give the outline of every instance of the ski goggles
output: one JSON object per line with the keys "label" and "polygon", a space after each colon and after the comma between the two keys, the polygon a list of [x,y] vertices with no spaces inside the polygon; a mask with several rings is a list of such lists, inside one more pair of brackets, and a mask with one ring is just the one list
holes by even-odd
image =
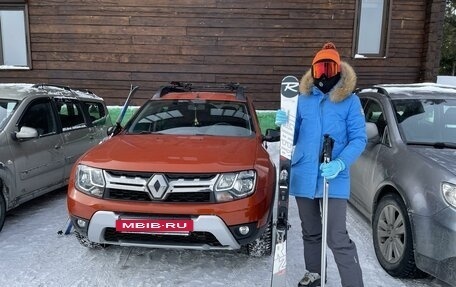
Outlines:
{"label": "ski goggles", "polygon": [[340,72],[339,65],[333,61],[321,61],[314,63],[312,66],[312,75],[314,79],[318,79],[322,77],[324,75],[328,78],[330,78],[336,75]]}

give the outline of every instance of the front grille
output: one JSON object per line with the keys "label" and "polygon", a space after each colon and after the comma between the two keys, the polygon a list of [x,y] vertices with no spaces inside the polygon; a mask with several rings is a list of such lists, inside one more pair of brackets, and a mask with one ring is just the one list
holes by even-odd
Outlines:
{"label": "front grille", "polygon": [[104,171],[104,175],[106,180],[106,190],[104,196],[105,199],[133,201],[173,202],[186,203],[211,203],[215,202],[213,194],[214,187],[219,176],[218,174],[170,174],[135,172],[115,171]]}
{"label": "front grille", "polygon": [[201,203],[205,203],[214,202],[211,198],[211,192],[197,192],[193,193],[174,193],[170,194],[168,198],[164,201],[167,202],[182,202]]}
{"label": "front grille", "polygon": [[112,199],[116,200],[120,200],[141,201],[151,201],[151,199],[148,193],[140,191],[134,191],[119,189],[106,189],[104,198]]}
{"label": "front grille", "polygon": [[[192,203],[208,203],[212,202],[211,196],[212,192],[195,192],[191,193],[172,193],[165,199],[159,202],[176,202],[183,203],[187,202]],[[152,200],[147,192],[135,191],[115,189],[107,189],[105,192],[105,196],[104,198],[116,200],[142,201],[147,201],[151,202]]]}
{"label": "front grille", "polygon": [[107,241],[114,242],[122,241],[127,242],[138,242],[146,244],[178,245],[187,244],[206,244],[212,246],[221,246],[220,242],[216,239],[214,235],[208,232],[191,232],[188,236],[176,235],[170,235],[134,233],[123,233],[117,232],[115,228],[106,228],[104,235],[104,239]]}

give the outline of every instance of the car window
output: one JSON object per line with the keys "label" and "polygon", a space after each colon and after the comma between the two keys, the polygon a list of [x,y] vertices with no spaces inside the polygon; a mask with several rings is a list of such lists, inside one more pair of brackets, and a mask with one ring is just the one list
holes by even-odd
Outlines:
{"label": "car window", "polygon": [[376,124],[380,137],[383,137],[384,132],[387,124],[383,114],[383,111],[379,103],[375,101],[371,100],[366,104],[364,110],[366,122],[371,122]]}
{"label": "car window", "polygon": [[3,129],[8,121],[9,117],[10,117],[17,106],[18,102],[14,100],[2,99],[0,99],[0,131],[3,130]]}
{"label": "car window", "polygon": [[89,102],[83,101],[82,104],[83,109],[85,109],[90,118],[91,121],[94,126],[103,125],[105,124],[106,120],[106,113],[103,104],[98,102]]}
{"label": "car window", "polygon": [[55,117],[50,100],[46,99],[42,100],[38,100],[31,103],[24,112],[22,117],[18,125],[19,129],[24,126],[34,128],[37,130],[40,137],[57,133],[57,126]]}
{"label": "car window", "polygon": [[253,134],[251,119],[245,103],[222,101],[190,100],[163,100],[159,101],[151,100],[138,112],[126,128],[128,132],[136,134],[143,133],[179,134],[186,135],[209,135],[232,136],[249,136]]}
{"label": "car window", "polygon": [[456,100],[446,99],[402,99],[393,101],[393,106],[396,113],[401,134],[406,142],[421,142],[425,143],[446,142],[456,143]]}
{"label": "car window", "polygon": [[72,130],[87,127],[85,122],[83,113],[81,108],[78,102],[72,100],[56,98],[55,100],[57,107],[58,114],[61,121],[63,131]]}

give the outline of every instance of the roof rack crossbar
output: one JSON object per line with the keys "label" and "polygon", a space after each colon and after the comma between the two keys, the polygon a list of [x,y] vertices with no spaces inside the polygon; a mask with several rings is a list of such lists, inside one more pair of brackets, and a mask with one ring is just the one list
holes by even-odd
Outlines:
{"label": "roof rack crossbar", "polygon": [[171,92],[179,92],[202,91],[224,91],[228,90],[236,93],[236,98],[242,100],[246,100],[244,93],[244,87],[240,86],[239,83],[233,83],[214,85],[207,85],[197,86],[190,83],[181,82],[173,81],[169,85],[160,87],[160,89],[154,94],[153,98],[159,98]]}

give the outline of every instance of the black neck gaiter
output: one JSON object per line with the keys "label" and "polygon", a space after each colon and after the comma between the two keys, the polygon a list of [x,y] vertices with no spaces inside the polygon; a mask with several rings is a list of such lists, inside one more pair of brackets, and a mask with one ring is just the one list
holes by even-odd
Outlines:
{"label": "black neck gaiter", "polygon": [[341,77],[339,72],[338,74],[330,78],[328,78],[324,75],[318,79],[314,79],[314,85],[325,94],[329,92],[337,83],[340,79]]}

